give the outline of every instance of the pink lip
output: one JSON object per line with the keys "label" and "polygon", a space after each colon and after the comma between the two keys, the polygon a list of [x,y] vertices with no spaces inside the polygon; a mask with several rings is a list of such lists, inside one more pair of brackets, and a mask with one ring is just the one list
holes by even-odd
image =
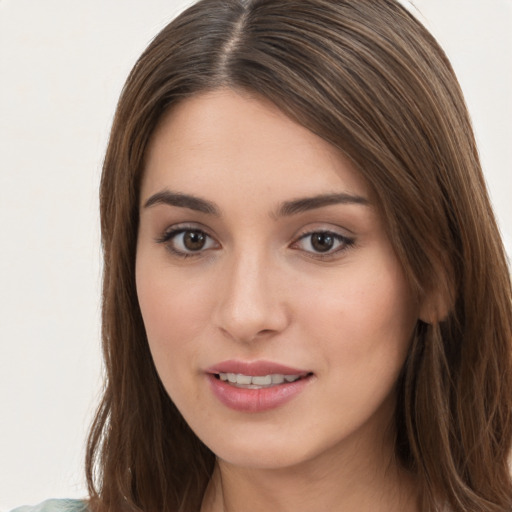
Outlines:
{"label": "pink lip", "polygon": [[262,376],[272,374],[295,375],[306,375],[310,373],[309,371],[290,367],[269,361],[256,361],[248,362],[236,360],[229,360],[217,364],[207,369],[206,372],[211,374],[226,373],[233,373],[242,374],[250,376]]}
{"label": "pink lip", "polygon": [[[220,363],[207,370],[207,377],[213,393],[222,404],[237,411],[254,413],[267,411],[283,405],[301,393],[313,378],[313,373],[266,361],[245,362],[232,360]],[[297,375],[302,377],[298,380],[290,383],[286,382],[272,387],[256,389],[238,388],[217,378],[217,373],[239,373],[252,376],[262,376],[270,374]]]}

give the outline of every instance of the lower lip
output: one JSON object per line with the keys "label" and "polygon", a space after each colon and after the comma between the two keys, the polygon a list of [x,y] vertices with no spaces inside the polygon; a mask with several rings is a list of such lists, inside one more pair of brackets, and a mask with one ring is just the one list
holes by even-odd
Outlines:
{"label": "lower lip", "polygon": [[256,389],[239,388],[229,384],[217,378],[213,374],[208,374],[208,378],[213,392],[220,402],[232,409],[245,412],[261,412],[277,408],[291,400],[303,391],[311,379],[311,375],[290,383],[285,383],[266,388]]}

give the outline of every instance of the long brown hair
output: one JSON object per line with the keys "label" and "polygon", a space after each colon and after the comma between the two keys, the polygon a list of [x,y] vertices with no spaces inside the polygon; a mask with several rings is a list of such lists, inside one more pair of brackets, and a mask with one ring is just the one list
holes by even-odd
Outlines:
{"label": "long brown hair", "polygon": [[104,394],[89,436],[86,464],[92,510],[99,512],[129,510],[150,512],[198,510],[215,458],[187,426],[163,388],[153,365],[137,300],[134,275],[140,182],[147,142],[164,112],[186,97],[223,86],[253,91],[275,103],[285,114],[342,150],[375,191],[392,243],[412,289],[420,300],[429,302],[431,314],[420,320],[398,385],[396,415],[396,455],[401,464],[415,474],[422,491],[422,510],[435,511],[446,505],[456,512],[506,512],[512,508],[512,485],[507,462],[512,442],[512,291],[505,256],[484,183],[472,129],[460,88],[445,54],[424,27],[395,0],[201,0],[183,13],[158,35],[137,62],[128,79],[119,102],[106,155],[101,186],[101,221],[104,256],[103,313],[103,345],[106,373]]}

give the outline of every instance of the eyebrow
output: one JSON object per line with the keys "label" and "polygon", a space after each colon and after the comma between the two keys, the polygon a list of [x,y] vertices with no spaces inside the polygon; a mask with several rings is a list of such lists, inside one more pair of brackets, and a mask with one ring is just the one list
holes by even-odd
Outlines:
{"label": "eyebrow", "polygon": [[[275,217],[286,217],[323,207],[338,204],[352,204],[368,206],[370,203],[368,199],[361,196],[344,193],[333,193],[329,194],[320,194],[315,196],[296,199],[283,202],[276,211]],[[173,206],[186,208],[203,213],[221,217],[220,208],[214,203],[202,198],[188,194],[163,190],[152,195],[144,204],[144,208],[149,208],[155,205],[162,204]]]}
{"label": "eyebrow", "polygon": [[170,190],[163,190],[151,196],[144,205],[145,209],[158,204],[165,204],[171,206],[181,207],[216,216],[220,216],[220,210],[215,204],[209,201],[192,195],[168,191]]}
{"label": "eyebrow", "polygon": [[322,194],[311,197],[302,198],[284,202],[279,208],[277,212],[277,217],[285,217],[305,212],[310,210],[332,205],[341,204],[353,204],[369,206],[370,204],[369,200],[364,197],[356,195],[352,195],[347,193],[333,193],[331,194]]}

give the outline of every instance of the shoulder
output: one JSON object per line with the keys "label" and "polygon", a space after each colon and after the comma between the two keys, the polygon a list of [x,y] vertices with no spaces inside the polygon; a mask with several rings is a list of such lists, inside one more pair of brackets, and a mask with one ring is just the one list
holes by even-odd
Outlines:
{"label": "shoulder", "polygon": [[13,512],[87,512],[87,503],[86,501],[71,499],[49,499],[35,506],[23,506],[10,511]]}

